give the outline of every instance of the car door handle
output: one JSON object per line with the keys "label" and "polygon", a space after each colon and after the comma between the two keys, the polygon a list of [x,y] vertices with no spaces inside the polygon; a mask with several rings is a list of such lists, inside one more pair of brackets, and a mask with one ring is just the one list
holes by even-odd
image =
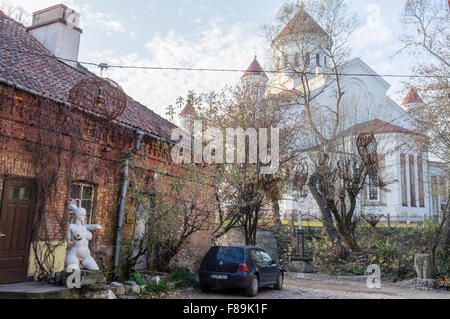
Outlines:
{"label": "car door handle", "polygon": [[6,237],[6,234],[0,234],[0,237]]}

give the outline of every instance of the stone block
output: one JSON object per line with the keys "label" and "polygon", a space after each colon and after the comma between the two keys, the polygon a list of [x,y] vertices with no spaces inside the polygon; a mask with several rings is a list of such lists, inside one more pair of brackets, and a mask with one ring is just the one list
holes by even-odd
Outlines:
{"label": "stone block", "polygon": [[108,299],[108,293],[110,289],[110,285],[105,285],[101,286],[98,286],[83,288],[82,291],[80,299]]}
{"label": "stone block", "polygon": [[[106,280],[103,274],[100,270],[87,270],[81,269],[80,272],[80,288],[90,287],[102,285],[106,283]],[[73,273],[74,272],[68,272],[64,269],[61,273],[61,277],[63,285],[67,287],[67,280],[72,280],[72,283],[75,285],[76,276],[69,278]]]}
{"label": "stone block", "polygon": [[108,289],[107,299],[117,299],[116,295],[115,295],[111,289],[109,291]]}
{"label": "stone block", "polygon": [[126,281],[124,285],[127,286],[137,286],[137,283],[133,281]]}
{"label": "stone block", "polygon": [[112,291],[116,296],[120,296],[125,294],[126,293],[124,285],[120,283],[116,282],[112,282],[110,286]]}
{"label": "stone block", "polygon": [[131,292],[134,293],[139,294],[141,291],[141,287],[137,285],[129,285],[125,284],[124,287],[126,295],[127,294]]}
{"label": "stone block", "polygon": [[293,257],[290,264],[289,265],[288,269],[290,272],[305,273],[312,273],[315,271],[310,263],[313,260],[310,258]]}
{"label": "stone block", "polygon": [[432,276],[433,275],[431,257],[429,254],[416,254],[414,259],[415,269],[417,274],[417,278],[420,279],[433,279]]}

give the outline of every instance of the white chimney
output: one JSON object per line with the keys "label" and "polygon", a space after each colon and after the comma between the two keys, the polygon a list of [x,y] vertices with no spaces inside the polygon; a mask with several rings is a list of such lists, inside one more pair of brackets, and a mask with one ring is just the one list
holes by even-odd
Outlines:
{"label": "white chimney", "polygon": [[[76,61],[78,60],[80,37],[82,31],[79,27],[80,14],[64,5],[60,4],[32,13],[32,25],[27,29],[41,44],[56,56],[65,59]],[[77,63],[64,60],[61,61],[77,69]]]}

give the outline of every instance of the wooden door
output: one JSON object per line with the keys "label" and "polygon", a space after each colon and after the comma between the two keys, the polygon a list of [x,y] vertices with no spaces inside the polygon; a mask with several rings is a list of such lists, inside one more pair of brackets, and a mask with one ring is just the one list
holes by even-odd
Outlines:
{"label": "wooden door", "polygon": [[25,281],[27,273],[32,224],[35,210],[36,192],[35,182],[24,179],[7,179],[4,184],[3,194],[0,215],[0,283],[4,283]]}

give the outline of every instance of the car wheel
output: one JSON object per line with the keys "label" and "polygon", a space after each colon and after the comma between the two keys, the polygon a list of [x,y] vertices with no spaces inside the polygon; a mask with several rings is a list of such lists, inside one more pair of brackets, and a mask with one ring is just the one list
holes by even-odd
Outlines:
{"label": "car wheel", "polygon": [[273,287],[277,290],[282,290],[284,278],[282,272],[279,272],[277,279],[277,282],[275,286]]}
{"label": "car wheel", "polygon": [[249,297],[253,297],[257,295],[259,288],[259,284],[258,277],[255,275],[253,275],[251,279],[250,284],[246,289],[246,295]]}
{"label": "car wheel", "polygon": [[208,286],[203,284],[200,284],[200,290],[204,293],[211,292],[211,287]]}

